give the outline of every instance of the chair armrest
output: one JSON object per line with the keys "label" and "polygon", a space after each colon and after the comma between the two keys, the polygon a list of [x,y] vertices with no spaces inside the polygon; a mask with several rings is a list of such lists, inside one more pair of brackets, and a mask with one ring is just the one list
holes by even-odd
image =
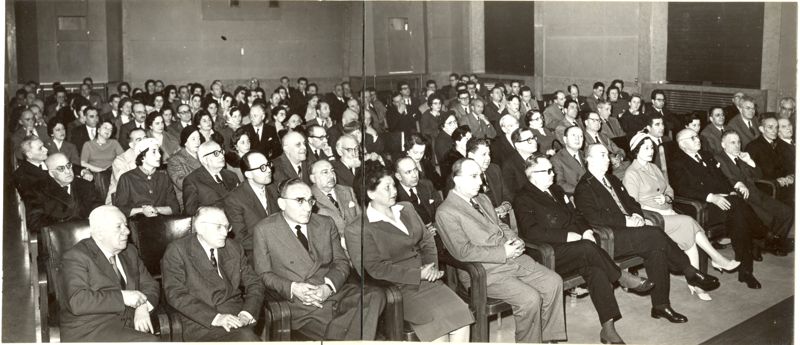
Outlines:
{"label": "chair armrest", "polygon": [[706,206],[706,202],[678,196],[674,196],[673,205],[675,210],[693,217],[701,226],[705,225],[707,218]]}
{"label": "chair armrest", "polygon": [[525,240],[525,244],[526,248],[532,250],[537,251],[539,254],[540,263],[544,266],[551,270],[555,270],[555,256],[553,247],[549,244],[543,243],[536,243]]}
{"label": "chair armrest", "polygon": [[384,319],[385,336],[392,341],[403,341],[404,316],[403,299],[400,289],[395,285],[392,286],[386,287],[385,286],[384,291],[386,299],[386,306],[383,313]]}
{"label": "chair armrest", "polygon": [[777,196],[777,192],[778,188],[775,182],[769,180],[759,179],[754,181],[756,186],[760,189],[765,192],[769,195],[774,198]]}
{"label": "chair armrest", "polygon": [[162,308],[156,308],[155,315],[151,315],[151,319],[154,318],[158,321],[159,327],[158,331],[159,333],[159,342],[168,342],[172,340],[171,327],[170,319],[166,311]]}
{"label": "chair armrest", "polygon": [[614,235],[613,231],[609,228],[604,226],[593,226],[594,233],[598,235],[600,241],[599,245],[608,253],[610,257],[614,258]]}
{"label": "chair armrest", "polygon": [[656,226],[662,229],[663,231],[664,227],[664,219],[662,215],[657,212],[648,210],[642,210],[643,212],[643,217],[648,220],[649,220]]}
{"label": "chair armrest", "polygon": [[270,341],[289,341],[291,334],[291,314],[289,304],[290,303],[276,292],[270,289],[265,289],[265,316],[269,322],[269,325],[264,327],[269,327],[269,333]]}
{"label": "chair armrest", "polygon": [[43,271],[38,271],[38,281],[39,315],[41,338],[41,342],[46,343],[50,342],[49,325],[49,321],[48,316],[49,316],[48,293],[48,285],[47,274]]}
{"label": "chair armrest", "polygon": [[487,290],[486,273],[484,267],[479,263],[463,262],[456,259],[447,253],[440,255],[440,261],[452,267],[466,271],[470,278],[469,299],[470,299],[469,304],[476,312],[485,310],[487,302]]}

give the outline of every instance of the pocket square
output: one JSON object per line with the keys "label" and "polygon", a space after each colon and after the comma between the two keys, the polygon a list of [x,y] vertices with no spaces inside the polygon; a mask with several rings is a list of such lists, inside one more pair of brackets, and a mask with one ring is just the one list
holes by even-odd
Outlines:
{"label": "pocket square", "polygon": [[429,199],[429,204],[433,204],[434,202],[434,200],[433,199]]}
{"label": "pocket square", "polygon": [[355,207],[355,203],[352,201],[350,201],[348,205],[348,208],[352,208]]}

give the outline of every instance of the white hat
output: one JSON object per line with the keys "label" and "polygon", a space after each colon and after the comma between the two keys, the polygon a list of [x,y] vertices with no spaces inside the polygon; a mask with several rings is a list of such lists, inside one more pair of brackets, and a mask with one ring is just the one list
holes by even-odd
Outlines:
{"label": "white hat", "polygon": [[629,143],[630,147],[629,145],[630,150],[632,150],[643,140],[647,138],[651,138],[650,134],[647,132],[643,130],[636,133],[631,139]]}
{"label": "white hat", "polygon": [[155,138],[145,138],[135,145],[134,150],[134,151],[137,156],[143,152],[153,148],[158,149],[160,146],[158,142]]}

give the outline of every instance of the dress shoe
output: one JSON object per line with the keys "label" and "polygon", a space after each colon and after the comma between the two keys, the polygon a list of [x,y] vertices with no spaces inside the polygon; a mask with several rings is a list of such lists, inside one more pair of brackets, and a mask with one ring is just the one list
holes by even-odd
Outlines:
{"label": "dress shoe", "polygon": [[626,344],[625,342],[621,340],[617,341],[608,340],[604,338],[601,336],[600,340],[602,344]]}
{"label": "dress shoe", "polygon": [[761,250],[758,246],[754,246],[752,251],[752,255],[753,261],[759,262],[763,261],[763,257],[761,251]]}
{"label": "dress shoe", "polygon": [[705,275],[699,272],[694,272],[696,273],[685,276],[686,280],[689,285],[698,287],[705,291],[711,291],[717,289],[720,285],[720,284],[717,278],[709,275]]}
{"label": "dress shoe", "polygon": [[760,289],[761,285],[759,281],[751,274],[753,273],[745,272],[740,272],[738,278],[739,282],[742,282],[746,283],[747,287],[751,289]]}
{"label": "dress shoe", "polygon": [[784,248],[784,244],[782,239],[778,237],[774,237],[765,241],[765,245],[764,250],[771,253],[776,256],[782,257],[788,255]]}
{"label": "dress shoe", "polygon": [[687,317],[674,311],[669,305],[662,307],[653,307],[651,310],[651,317],[656,318],[664,318],[673,323],[684,323],[688,321]]}
{"label": "dress shoe", "polygon": [[650,290],[654,287],[654,283],[648,279],[637,277],[632,275],[628,276],[623,274],[618,282],[623,286],[623,290],[631,292],[642,293],[646,292]]}

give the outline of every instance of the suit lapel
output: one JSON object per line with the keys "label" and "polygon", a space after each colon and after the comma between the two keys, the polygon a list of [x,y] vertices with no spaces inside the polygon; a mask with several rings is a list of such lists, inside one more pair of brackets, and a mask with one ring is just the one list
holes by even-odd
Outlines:
{"label": "suit lapel", "polygon": [[[293,256],[295,260],[300,261],[301,265],[297,265],[290,268],[297,268],[296,273],[301,276],[307,278],[309,273],[314,271],[311,267],[315,265],[310,253],[304,248],[295,234],[295,229],[291,229],[284,216],[280,216],[280,227],[274,231],[275,239],[281,241],[283,247],[290,253],[294,253]],[[310,221],[306,228],[307,230],[310,250],[319,240],[316,239],[312,240],[312,222]]]}
{"label": "suit lapel", "polygon": [[138,290],[138,271],[128,259],[127,255],[123,254],[127,251],[122,251],[117,257],[121,264],[123,268],[126,279],[126,285],[125,289]]}
{"label": "suit lapel", "polygon": [[[103,274],[109,279],[116,284],[118,280],[116,274],[113,269],[109,260],[105,256],[97,244],[94,239],[90,239],[88,246],[91,249],[95,263],[100,269]],[[120,256],[116,256],[119,258]]]}
{"label": "suit lapel", "polygon": [[[202,273],[201,275],[208,281],[214,284],[221,284],[223,281],[216,269],[213,267],[209,258],[202,247],[196,234],[191,241],[189,252],[190,256],[193,258],[192,263],[198,271]],[[218,266],[219,264],[219,258],[218,260]]]}
{"label": "suit lapel", "polygon": [[[261,205],[261,203],[251,186],[249,182],[242,182],[245,184],[246,196],[251,200],[246,204],[257,205]],[[259,218],[265,218],[268,214],[267,210],[262,207],[249,208],[254,209],[258,214]],[[269,205],[269,197],[266,197],[267,203],[267,207],[272,207],[272,205]],[[265,193],[266,191],[266,185],[265,187]]]}

